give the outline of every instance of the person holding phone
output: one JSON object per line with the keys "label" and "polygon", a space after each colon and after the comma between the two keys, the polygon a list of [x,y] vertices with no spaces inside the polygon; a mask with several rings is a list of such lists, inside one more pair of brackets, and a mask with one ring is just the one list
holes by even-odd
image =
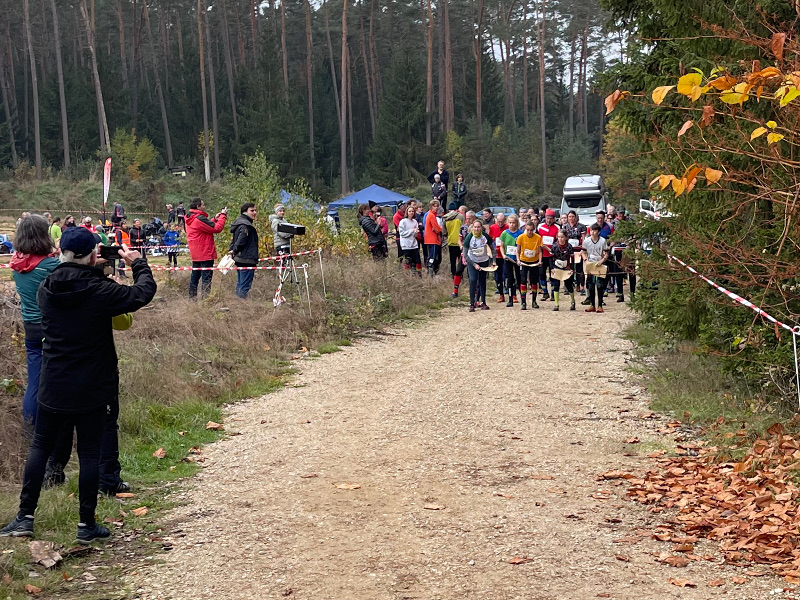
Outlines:
{"label": "person holding phone", "polygon": [[202,198],[195,198],[190,202],[189,213],[185,219],[188,245],[193,267],[191,275],[188,292],[191,299],[197,297],[198,285],[202,278],[201,298],[207,297],[211,290],[213,272],[210,268],[214,266],[214,262],[217,258],[217,252],[213,237],[223,231],[227,217],[227,208],[223,208],[214,219],[209,219]]}

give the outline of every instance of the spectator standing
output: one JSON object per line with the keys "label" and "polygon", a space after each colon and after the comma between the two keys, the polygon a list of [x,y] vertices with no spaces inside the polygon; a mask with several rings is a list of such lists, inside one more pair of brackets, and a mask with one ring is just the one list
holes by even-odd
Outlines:
{"label": "spectator standing", "polygon": [[427,248],[427,269],[429,275],[437,275],[438,273],[442,258],[442,228],[438,221],[437,215],[440,204],[436,199],[430,202],[430,207],[425,216],[424,243]]}
{"label": "spectator standing", "polygon": [[119,380],[111,319],[147,305],[155,295],[156,286],[149,267],[136,251],[120,250],[120,257],[132,267],[135,283],[131,286],[118,284],[104,275],[102,269],[95,268],[97,256],[95,239],[91,232],[78,228],[65,233],[61,241],[61,262],[40,286],[37,299],[42,315],[43,357],[36,425],[25,469],[18,516],[0,531],[0,536],[31,537],[34,531],[34,516],[45,474],[47,458],[52,452],[62,431],[74,427],[77,431],[80,470],[79,485],[80,519],[77,530],[77,543],[87,544],[110,535],[109,530],[94,521],[100,482],[99,467],[101,448],[109,408],[118,398]]}
{"label": "spectator standing", "polygon": [[278,254],[289,254],[290,252],[292,235],[278,231],[278,225],[289,222],[285,218],[285,206],[282,204],[277,204],[274,208],[275,212],[269,216],[269,220],[273,234],[274,247]]}
{"label": "spectator standing", "polygon": [[227,219],[227,208],[223,208],[214,219],[210,219],[202,199],[196,197],[190,202],[189,213],[184,220],[187,233],[187,240],[193,268],[189,285],[189,298],[197,297],[198,284],[202,281],[201,298],[205,298],[210,293],[212,284],[213,270],[209,270],[213,265],[217,255],[214,236],[223,230]]}
{"label": "spectator standing", "polygon": [[456,209],[466,205],[466,199],[468,191],[464,181],[464,176],[459,173],[456,177],[456,182],[452,185],[453,200],[456,204]]}
{"label": "spectator standing", "polygon": [[368,247],[373,259],[377,261],[385,259],[388,255],[388,249],[386,243],[385,237],[378,222],[377,223],[368,204],[360,204],[357,210],[359,224],[361,227],[367,239]]}
{"label": "spectator standing", "polygon": [[64,223],[62,228],[62,232],[66,229],[71,227],[75,227],[76,226],[74,216],[68,214],[65,218]]}
{"label": "spectator standing", "polygon": [[460,231],[466,220],[466,206],[460,206],[457,210],[453,210],[447,213],[443,218],[447,236],[447,243],[450,261],[451,275],[455,278],[461,256],[461,242]]}
{"label": "spectator standing", "polygon": [[60,217],[55,217],[52,221],[49,227],[49,234],[52,240],[57,243],[60,238],[62,234],[61,221]]}
{"label": "spectator standing", "polygon": [[186,232],[186,226],[185,222],[186,214],[186,210],[184,206],[183,207],[183,202],[179,202],[175,210],[176,214],[177,221],[181,228]]}
{"label": "spectator standing", "polygon": [[114,203],[113,212],[111,217],[111,221],[112,225],[117,226],[125,219],[125,212],[123,206],[118,202]]}
{"label": "spectator standing", "polygon": [[87,216],[82,219],[82,221],[80,227],[86,228],[88,230],[93,233],[95,232],[95,227],[94,227],[92,222],[92,218],[88,216]]}
{"label": "spectator standing", "polygon": [[449,172],[445,168],[445,164],[441,159],[437,164],[437,169],[430,174],[429,173],[428,180],[433,187],[435,180],[435,176],[438,175],[440,183],[444,186],[444,193],[443,197],[438,198],[443,207],[447,205],[447,191],[449,186],[450,178]]}
{"label": "spectator standing", "polygon": [[[115,233],[115,241],[116,245],[121,246],[130,247],[131,243],[130,230],[127,222],[123,219]],[[120,276],[124,278],[127,277],[124,267],[124,263],[123,259],[120,259],[119,264],[119,270]]]}
{"label": "spectator standing", "polygon": [[[229,249],[231,255],[237,267],[257,267],[259,256],[258,233],[254,225],[254,220],[257,215],[257,209],[255,203],[245,203],[241,206],[240,213],[231,226],[231,233],[232,239]],[[251,269],[237,271],[237,277],[236,294],[238,298],[246,299],[252,286],[255,270]]]}
{"label": "spectator standing", "polygon": [[405,268],[414,272],[421,277],[422,273],[422,268],[419,250],[419,242],[422,238],[416,218],[416,208],[410,201],[406,206],[406,216],[398,223],[398,238],[402,254],[405,259]]}
{"label": "spectator standing", "polygon": [[432,199],[437,201],[441,204],[446,203],[447,199],[447,189],[446,185],[441,182],[440,176],[437,172],[434,177],[434,182],[432,185]]}
{"label": "spectator standing", "polygon": [[140,219],[134,219],[133,224],[129,231],[132,250],[133,249],[139,252],[144,256],[144,247],[146,243],[146,236],[142,228]]}
{"label": "spectator standing", "polygon": [[180,226],[175,222],[169,226],[163,238],[163,243],[167,250],[168,266],[173,267],[178,267],[177,260],[179,251],[180,237]]}
{"label": "spectator standing", "polygon": [[171,225],[172,223],[176,222],[177,219],[175,210],[172,204],[166,204],[167,214],[167,226]]}

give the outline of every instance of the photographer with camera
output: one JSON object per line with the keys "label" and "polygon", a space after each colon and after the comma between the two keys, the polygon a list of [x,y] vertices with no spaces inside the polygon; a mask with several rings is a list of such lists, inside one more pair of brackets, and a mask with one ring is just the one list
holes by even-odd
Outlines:
{"label": "photographer with camera", "polygon": [[274,206],[275,213],[269,215],[269,220],[273,233],[274,247],[278,255],[291,253],[291,244],[292,234],[279,231],[279,225],[289,223],[285,218],[285,207],[282,203]]}
{"label": "photographer with camera", "polygon": [[[237,267],[255,267],[258,263],[259,255],[259,240],[258,233],[254,225],[254,220],[258,214],[256,204],[248,202],[241,205],[240,214],[234,221],[231,227],[232,240],[229,248],[229,252]],[[251,269],[237,271],[237,283],[235,292],[238,297],[243,299],[247,298],[253,282],[255,271]]]}
{"label": "photographer with camera", "polygon": [[0,536],[31,537],[34,530],[34,514],[38,503],[48,458],[65,428],[76,428],[80,469],[79,482],[80,520],[77,531],[77,543],[88,544],[96,539],[109,537],[110,531],[95,521],[100,474],[99,469],[102,442],[107,424],[109,408],[115,404],[119,390],[118,364],[112,329],[112,319],[146,306],[157,292],[150,268],[138,252],[123,248],[117,253],[133,271],[134,285],[120,285],[104,275],[102,269],[96,268],[97,259],[96,240],[93,234],[84,228],[72,228],[61,237],[61,263],[45,280],[37,293],[43,339],[43,358],[38,399],[38,410],[33,439],[26,464],[18,514],[15,519],[0,531]]}
{"label": "photographer with camera", "polygon": [[[188,245],[193,269],[213,267],[217,256],[214,236],[223,230],[227,219],[227,208],[223,208],[214,219],[209,219],[203,200],[199,198],[195,198],[190,201],[189,213],[185,219]],[[194,299],[197,295],[197,288],[202,278],[201,298],[205,298],[211,291],[213,270],[192,270],[189,286],[189,297]]]}

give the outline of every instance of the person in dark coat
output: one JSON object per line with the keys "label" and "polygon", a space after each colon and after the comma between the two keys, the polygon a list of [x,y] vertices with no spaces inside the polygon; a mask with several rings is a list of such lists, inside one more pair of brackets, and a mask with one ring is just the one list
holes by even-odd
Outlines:
{"label": "person in dark coat", "polygon": [[[435,189],[433,199],[438,199],[442,207],[447,207],[447,199],[450,176],[448,171],[446,170],[444,161],[439,160],[437,166],[437,170],[433,171],[428,177],[428,180],[432,187],[436,183],[440,183],[444,187],[443,194],[437,196]],[[435,180],[438,175],[439,181]]]}
{"label": "person in dark coat", "polygon": [[368,204],[360,204],[357,211],[359,223],[363,231],[366,236],[370,252],[376,261],[385,259],[388,255],[388,249],[385,237],[380,226],[375,220]]}
{"label": "person in dark coat", "polygon": [[101,447],[109,406],[117,402],[119,386],[118,363],[113,337],[112,319],[148,305],[156,293],[156,285],[149,266],[139,253],[125,247],[119,251],[120,257],[133,269],[134,285],[122,285],[105,276],[102,269],[96,267],[97,255],[95,235],[83,228],[72,228],[61,237],[61,263],[45,280],[39,289],[37,299],[42,318],[43,358],[38,399],[37,419],[24,474],[18,515],[0,531],[0,536],[31,537],[34,530],[34,515],[38,502],[48,458],[64,428],[76,428],[80,469],[79,482],[79,515],[77,542],[85,544],[110,535],[109,530],[95,521],[99,480],[99,466]]}
{"label": "person in dark coat", "polygon": [[[254,220],[257,215],[256,205],[252,203],[246,203],[241,206],[240,213],[231,226],[231,232],[232,240],[229,248],[229,252],[237,267],[252,267],[257,266],[259,255],[259,240],[258,233],[254,225]],[[240,298],[247,298],[253,282],[255,270],[250,269],[237,271],[236,295]]]}
{"label": "person in dark coat", "polygon": [[462,174],[457,174],[456,181],[452,186],[453,200],[456,204],[455,210],[462,206],[466,206],[467,187],[464,182],[464,178]]}

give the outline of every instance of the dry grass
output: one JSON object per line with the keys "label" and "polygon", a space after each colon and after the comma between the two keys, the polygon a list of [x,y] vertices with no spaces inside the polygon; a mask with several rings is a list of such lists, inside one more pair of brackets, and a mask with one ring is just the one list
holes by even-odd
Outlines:
{"label": "dry grass", "polygon": [[[272,271],[257,271],[251,298],[243,302],[234,295],[236,275],[215,273],[212,295],[204,302],[190,301],[187,297],[189,273],[156,272],[159,288],[154,303],[135,314],[132,329],[115,334],[120,358],[121,426],[123,446],[152,435],[154,422],[170,418],[163,409],[186,403],[216,405],[263,392],[286,372],[289,356],[303,347],[312,349],[350,336],[355,332],[418,314],[444,302],[450,291],[448,278],[420,279],[398,270],[393,260],[379,265],[361,256],[357,259],[331,259],[324,262],[328,297],[324,300],[318,263],[310,261],[311,313],[310,318],[303,284],[303,303],[297,301],[295,289],[283,288],[289,303],[274,309],[272,301],[277,279]],[[20,422],[22,385],[0,389],[0,482],[18,481],[24,456]],[[0,337],[7,341],[0,346],[0,379],[25,380],[24,342],[18,312],[10,307],[16,300],[8,297],[0,311]]]}

